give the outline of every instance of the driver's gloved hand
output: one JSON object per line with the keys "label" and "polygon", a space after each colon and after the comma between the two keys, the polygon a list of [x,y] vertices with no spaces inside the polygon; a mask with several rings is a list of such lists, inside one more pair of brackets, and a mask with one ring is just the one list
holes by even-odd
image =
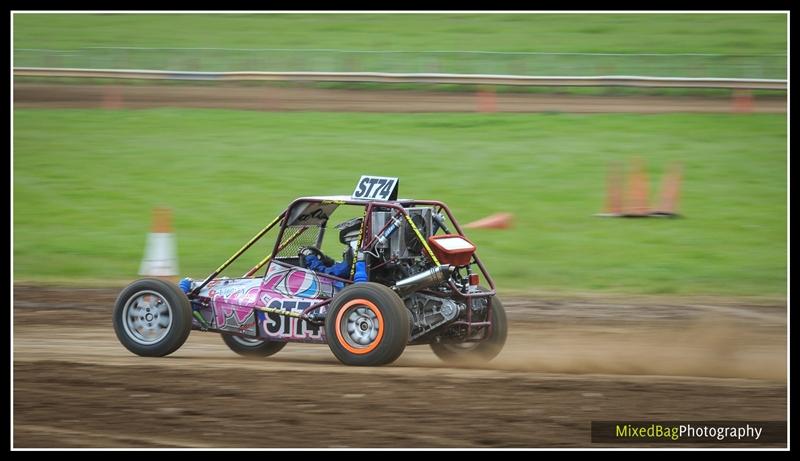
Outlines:
{"label": "driver's gloved hand", "polygon": [[347,278],[350,270],[350,265],[345,261],[329,265],[325,265],[317,256],[312,254],[312,255],[305,256],[305,268],[309,269],[316,272],[333,275],[338,277]]}
{"label": "driver's gloved hand", "polygon": [[306,256],[300,256],[304,258],[304,267],[313,271],[322,271],[327,267],[319,259],[316,255],[310,254]]}
{"label": "driver's gloved hand", "polygon": [[335,260],[323,254],[322,251],[314,247],[302,247],[299,252],[299,256],[303,258],[307,262],[309,262],[309,257],[314,257],[314,259],[318,259],[324,266],[331,266],[335,264]]}

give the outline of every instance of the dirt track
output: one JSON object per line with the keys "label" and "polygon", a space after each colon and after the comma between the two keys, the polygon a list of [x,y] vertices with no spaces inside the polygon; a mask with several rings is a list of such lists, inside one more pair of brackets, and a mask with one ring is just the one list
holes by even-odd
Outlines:
{"label": "dirt track", "polygon": [[786,307],[784,302],[731,302],[695,299],[672,302],[656,299],[506,299],[511,331],[505,350],[489,367],[446,367],[424,346],[410,347],[394,365],[374,369],[341,366],[326,347],[291,344],[272,359],[246,360],[230,352],[216,334],[193,332],[185,346],[172,356],[157,359],[132,356],[115,340],[110,316],[117,289],[34,289],[16,286],[14,296],[14,447],[547,447],[592,446],[588,428],[591,420],[786,420]]}
{"label": "dirt track", "polygon": [[728,113],[733,112],[786,113],[787,105],[786,98],[725,99],[704,97],[629,96],[593,96],[538,94],[506,94],[406,91],[366,91],[264,86],[258,87],[244,87],[227,84],[207,86],[109,85],[71,85],[16,83],[14,87],[14,106],[18,108],[105,108],[109,109],[170,107],[215,108],[280,111],[393,112],[496,112],[642,113],[692,112],[697,113]]}

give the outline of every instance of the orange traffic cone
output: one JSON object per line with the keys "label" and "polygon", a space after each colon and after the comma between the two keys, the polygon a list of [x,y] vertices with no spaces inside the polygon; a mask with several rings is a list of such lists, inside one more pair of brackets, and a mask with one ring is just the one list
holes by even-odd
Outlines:
{"label": "orange traffic cone", "polygon": [[171,224],[171,210],[167,208],[154,208],[152,227],[147,239],[145,253],[138,275],[163,278],[173,281],[177,281],[178,269],[175,241]]}
{"label": "orange traffic cone", "polygon": [[754,100],[752,93],[748,90],[734,90],[732,100],[733,98],[733,112],[738,113],[749,113],[753,112]]}
{"label": "orange traffic cone", "polygon": [[678,217],[677,209],[682,173],[682,165],[676,162],[672,164],[670,170],[665,174],[662,185],[660,202],[658,206],[651,214],[653,216]]}
{"label": "orange traffic cone", "polygon": [[648,196],[648,184],[643,160],[638,157],[632,160],[633,170],[629,182],[628,195],[625,201],[625,208],[622,216],[631,217],[640,217],[649,215]]}
{"label": "orange traffic cone", "polygon": [[493,88],[484,88],[478,90],[477,95],[477,106],[478,112],[485,113],[493,113],[497,111],[497,107],[496,94]]}
{"label": "orange traffic cone", "polygon": [[115,110],[122,109],[124,106],[122,90],[119,86],[106,86],[104,90],[102,108],[110,110]]}
{"label": "orange traffic cone", "polygon": [[595,214],[595,216],[604,217],[617,217],[623,215],[623,173],[622,164],[615,162],[609,165],[607,176],[607,188],[606,207],[605,212]]}
{"label": "orange traffic cone", "polygon": [[493,215],[492,215],[467,224],[463,227],[473,229],[478,228],[501,229],[511,228],[513,224],[513,214],[509,213],[498,213]]}

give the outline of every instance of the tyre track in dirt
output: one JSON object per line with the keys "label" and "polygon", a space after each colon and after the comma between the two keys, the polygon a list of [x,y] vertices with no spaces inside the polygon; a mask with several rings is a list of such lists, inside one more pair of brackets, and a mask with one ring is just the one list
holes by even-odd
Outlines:
{"label": "tyre track in dirt", "polygon": [[[663,301],[591,299],[506,299],[510,328],[508,346],[490,366],[445,366],[425,346],[411,347],[391,366],[372,368],[341,366],[325,346],[291,344],[271,359],[247,360],[230,353],[217,334],[193,332],[186,344],[172,356],[154,359],[133,356],[118,343],[111,327],[111,309],[118,290],[14,287],[14,447],[505,447],[590,446],[589,421],[607,419],[786,420],[785,351],[785,303],[778,301],[733,302],[700,300]],[[711,362],[728,360],[728,366],[710,367]],[[674,365],[675,361],[689,362],[688,368]],[[711,326],[728,325],[714,334]]]}

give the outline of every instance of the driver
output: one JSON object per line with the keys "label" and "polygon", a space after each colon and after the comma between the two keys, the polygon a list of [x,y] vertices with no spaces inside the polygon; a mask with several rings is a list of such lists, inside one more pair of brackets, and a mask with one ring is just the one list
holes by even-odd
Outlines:
{"label": "driver", "polygon": [[341,223],[335,226],[340,231],[339,236],[340,242],[346,245],[342,261],[336,262],[317,248],[312,246],[302,247],[299,252],[299,260],[300,266],[314,271],[343,278],[349,278],[349,274],[361,230],[363,219],[362,217],[357,217]]}

